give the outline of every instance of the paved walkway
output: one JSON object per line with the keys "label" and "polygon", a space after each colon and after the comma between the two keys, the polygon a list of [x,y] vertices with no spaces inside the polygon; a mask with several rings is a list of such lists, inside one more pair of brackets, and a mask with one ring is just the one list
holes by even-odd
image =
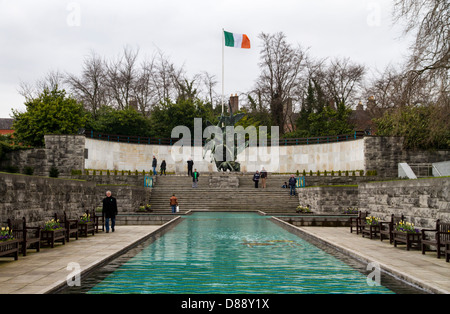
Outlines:
{"label": "paved walkway", "polygon": [[[77,240],[72,240],[64,245],[59,244],[54,248],[42,248],[38,254],[31,249],[26,257],[19,255],[19,260],[15,261],[11,258],[0,258],[0,284],[2,288],[0,292],[4,294],[41,294],[46,293],[66,282],[68,275],[74,270],[68,270],[67,266],[72,262],[78,263],[83,271],[88,270],[143,238],[148,236],[160,228],[160,226],[117,226],[116,232],[107,234],[103,232]],[[369,262],[378,262],[383,269],[397,276],[435,293],[450,293],[450,263],[446,263],[444,258],[437,259],[434,252],[430,252],[425,255],[416,250],[406,251],[403,245],[396,248],[385,241],[371,240],[349,232],[349,228],[296,227],[302,232],[317,238],[361,260]]]}
{"label": "paved walkway", "polygon": [[30,249],[25,257],[19,254],[19,259],[15,262],[13,258],[0,257],[0,293],[7,294],[43,294],[48,292],[66,282],[67,276],[73,272],[74,268],[67,270],[69,263],[78,263],[82,272],[90,269],[96,265],[108,259],[143,238],[148,236],[161,226],[117,226],[114,233],[99,232],[86,238],[72,239],[64,245],[60,243],[56,244],[54,248],[45,247],[38,253],[34,250]]}
{"label": "paved walkway", "polygon": [[427,252],[423,256],[420,250],[414,249],[407,251],[405,245],[399,245],[396,247],[390,244],[388,240],[370,239],[349,232],[349,228],[329,228],[307,227],[296,227],[301,231],[306,233],[330,244],[341,251],[368,263],[373,262],[378,262],[383,270],[429,291],[433,293],[439,293],[450,294],[450,263],[445,263],[445,257],[437,258],[435,252]]}

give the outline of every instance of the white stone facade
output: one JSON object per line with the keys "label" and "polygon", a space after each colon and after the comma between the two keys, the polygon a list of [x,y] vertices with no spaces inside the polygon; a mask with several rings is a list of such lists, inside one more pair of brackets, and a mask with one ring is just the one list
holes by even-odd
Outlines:
{"label": "white stone facade", "polygon": [[[365,170],[364,139],[336,143],[290,146],[263,147],[259,148],[253,147],[248,148],[238,156],[242,172],[253,172],[264,167],[268,172],[289,173],[300,171],[325,171]],[[167,172],[183,173],[187,171],[187,161],[190,156],[194,160],[194,167],[200,172],[217,172],[215,164],[211,163],[209,153],[203,160],[203,149],[199,147],[184,147],[161,145],[147,145],[111,142],[86,138],[85,145],[87,152],[87,158],[85,162],[85,169],[112,170],[150,171],[151,169],[153,155],[158,159],[158,170],[163,159],[167,164]]]}

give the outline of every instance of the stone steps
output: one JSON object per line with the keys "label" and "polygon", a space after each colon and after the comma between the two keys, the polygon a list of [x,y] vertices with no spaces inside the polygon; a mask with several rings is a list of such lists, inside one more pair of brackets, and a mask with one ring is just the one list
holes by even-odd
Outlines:
{"label": "stone steps", "polygon": [[[256,189],[250,175],[239,177],[239,188],[221,188],[209,187],[209,175],[204,175],[199,178],[198,188],[192,188],[192,179],[187,176],[160,176],[156,178],[150,201],[153,213],[170,213],[171,209],[168,201],[173,193],[178,198],[181,213],[191,210],[220,211],[255,211],[259,210],[267,212],[294,212],[299,203],[298,197],[289,197],[289,190],[280,188],[285,177],[273,180],[266,190],[261,188]],[[245,182],[241,187],[241,180],[250,182]]]}

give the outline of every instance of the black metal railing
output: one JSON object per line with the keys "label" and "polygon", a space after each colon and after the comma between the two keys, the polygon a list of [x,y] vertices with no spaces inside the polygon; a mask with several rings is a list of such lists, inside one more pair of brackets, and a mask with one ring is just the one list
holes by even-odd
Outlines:
{"label": "black metal railing", "polygon": [[[88,138],[112,142],[127,143],[150,145],[166,145],[171,146],[178,142],[181,138],[158,138],[135,136],[108,134],[92,131],[94,130],[85,130],[84,135]],[[305,138],[280,138],[278,141],[278,146],[286,146],[305,145],[320,144],[341,142],[350,141],[363,138],[365,135],[364,131],[356,131],[351,134],[330,136],[326,136]],[[272,140],[270,139],[258,141],[258,146],[272,146]],[[196,144],[195,139],[191,139],[191,145]],[[205,145],[205,139],[202,139],[202,145]]]}

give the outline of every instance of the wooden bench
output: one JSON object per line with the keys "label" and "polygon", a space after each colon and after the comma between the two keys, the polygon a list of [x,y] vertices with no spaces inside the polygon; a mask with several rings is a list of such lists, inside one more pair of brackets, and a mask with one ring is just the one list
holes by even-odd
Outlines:
{"label": "wooden bench", "polygon": [[[80,236],[84,236],[87,237],[90,232],[93,236],[95,233],[96,227],[95,218],[88,212],[90,211],[86,211],[86,215],[90,215],[90,222],[84,223],[79,222],[78,225],[78,229]],[[80,218],[81,219],[82,215]]]}
{"label": "wooden bench", "polygon": [[445,244],[445,254],[446,262],[449,262],[450,260],[450,241],[447,241]]}
{"label": "wooden bench", "polygon": [[444,248],[447,241],[450,241],[450,223],[443,223],[438,219],[436,222],[436,229],[421,229],[422,235],[421,247],[422,249],[422,254],[425,254],[426,251],[435,251],[431,249],[432,246],[436,248],[437,258],[440,258],[442,254],[441,252],[441,248]]}
{"label": "wooden bench", "polygon": [[105,215],[101,214],[100,215],[96,213],[95,208],[92,212],[91,217],[93,217],[95,226],[95,232],[97,233],[99,232],[100,218],[101,220],[101,224],[102,230],[103,232],[105,227],[104,222],[104,216]]}
{"label": "wooden bench", "polygon": [[405,218],[403,214],[400,216],[395,216],[393,213],[391,216],[391,220],[389,221],[381,221],[379,222],[380,226],[380,241],[382,241],[386,238],[389,239],[390,244],[394,243],[393,242],[393,232],[396,224],[400,222],[405,220]]}
{"label": "wooden bench", "polygon": [[27,226],[26,218],[24,217],[21,219],[8,219],[8,226],[12,232],[14,238],[18,240],[20,245],[22,255],[25,256],[27,255],[27,247],[30,246],[30,248],[35,249],[37,253],[40,251],[41,231],[39,227],[33,227]]}
{"label": "wooden bench", "polygon": [[66,241],[69,242],[71,236],[75,237],[76,240],[78,240],[78,236],[79,232],[78,227],[78,219],[70,219],[67,215],[65,211],[61,212],[58,212],[54,214],[55,220],[59,220],[61,224],[65,227],[66,231]]}
{"label": "wooden bench", "polygon": [[365,221],[366,217],[368,217],[369,213],[367,212],[359,212],[358,215],[358,217],[350,217],[350,232],[353,233],[353,229],[356,229],[356,234],[359,234],[361,231],[362,225]]}

